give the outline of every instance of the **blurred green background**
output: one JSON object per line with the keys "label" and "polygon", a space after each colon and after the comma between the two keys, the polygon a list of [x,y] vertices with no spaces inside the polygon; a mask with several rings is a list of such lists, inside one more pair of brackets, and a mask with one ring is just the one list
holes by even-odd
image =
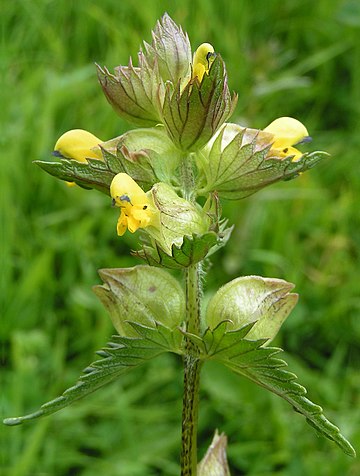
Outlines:
{"label": "blurred green background", "polygon": [[[142,40],[150,41],[155,21],[166,11],[189,33],[194,50],[203,41],[211,42],[227,63],[230,87],[239,93],[239,102],[232,121],[262,129],[277,116],[293,116],[304,122],[313,138],[312,149],[328,150],[333,158],[294,181],[277,184],[241,202],[224,203],[224,212],[236,226],[228,247],[213,258],[205,293],[239,275],[255,274],[286,279],[295,283],[301,299],[274,343],[286,349],[286,359],[309,391],[310,398],[324,407],[326,415],[339,426],[360,452],[360,289],[358,276],[360,241],[359,195],[360,185],[360,3],[356,0],[250,0],[234,1],[202,0],[162,1],[19,0],[2,3],[1,65],[5,80],[1,92],[1,163],[2,249],[1,260],[2,316],[1,329],[3,370],[1,387],[4,417],[30,413],[74,383],[81,370],[94,360],[94,352],[106,343],[114,329],[90,287],[98,283],[97,268],[132,266],[139,262],[128,255],[136,243],[136,236],[116,237],[115,230],[117,215],[106,196],[67,186],[34,167],[32,160],[49,158],[57,138],[67,129],[85,128],[104,140],[121,134],[131,126],[119,119],[108,105],[97,82],[94,61],[112,68],[135,57]],[[178,475],[182,383],[181,362],[170,354],[134,371],[82,401],[46,419],[13,428],[1,427],[1,458],[4,476],[117,476]],[[203,371],[199,442],[202,455],[216,427],[229,436],[229,458],[233,475],[330,476],[360,474],[360,462],[344,455],[336,446],[320,437],[286,403],[216,365],[207,365]]]}

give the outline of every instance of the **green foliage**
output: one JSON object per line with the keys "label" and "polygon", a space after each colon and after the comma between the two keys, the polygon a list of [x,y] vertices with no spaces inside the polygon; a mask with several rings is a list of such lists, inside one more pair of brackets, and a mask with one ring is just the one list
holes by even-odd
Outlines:
{"label": "green foliage", "polygon": [[[108,106],[97,83],[94,62],[114,66],[127,63],[130,52],[134,58],[140,44],[165,10],[187,30],[194,46],[209,40],[226,61],[230,88],[240,93],[234,121],[262,128],[281,115],[296,116],[306,124],[317,148],[330,151],[332,158],[296,180],[275,185],[239,204],[223,203],[224,213],[236,227],[227,247],[214,257],[206,288],[212,290],[241,274],[276,276],[295,282],[301,295],[300,302],[276,339],[289,353],[287,359],[311,392],[311,398],[320,402],[358,449],[360,444],[358,263],[360,245],[358,204],[360,184],[358,173],[360,74],[359,15],[358,1],[325,0],[309,3],[254,0],[240,3],[196,0],[176,2],[150,0],[139,9],[138,2],[105,0],[101,4],[86,0],[78,2],[6,1],[2,9],[4,89],[0,92],[3,116],[1,193],[2,223],[1,285],[4,302],[1,333],[5,351],[2,385],[4,416],[24,414],[73,384],[80,369],[114,332],[110,321],[89,289],[98,281],[97,268],[131,266],[139,262],[127,252],[136,245],[130,233],[119,240],[114,235],[115,216],[107,196],[67,187],[33,167],[32,160],[48,160],[57,138],[65,131],[80,126],[105,139],[122,134],[128,127]],[[26,476],[39,473],[123,476],[142,476],[149,474],[179,475],[178,454],[181,385],[179,364],[168,353],[142,366],[73,407],[35,424],[3,429],[3,471],[6,476]],[[360,473],[359,461],[349,458],[304,427],[303,420],[295,418],[289,406],[214,362],[204,366],[199,440],[203,454],[210,441],[209,428],[217,427],[229,436],[229,453],[232,473],[324,476]],[[266,414],[266,424],[256,425]],[[62,384],[57,383],[54,376],[61,376]]]}
{"label": "green foliage", "polygon": [[213,331],[207,330],[202,338],[189,334],[188,336],[196,346],[202,359],[214,359],[224,364],[236,373],[246,377],[262,387],[274,393],[290,403],[295,410],[303,415],[308,423],[324,436],[332,440],[347,454],[351,456],[356,456],[355,450],[342,434],[338,428],[326,419],[320,406],[316,405],[305,397],[306,389],[294,381],[297,377],[292,373],[284,369],[286,362],[275,357],[282,349],[263,346],[267,339],[250,340],[246,339],[255,323],[248,324],[236,331],[225,331],[229,324],[224,320]]}
{"label": "green foliage", "polygon": [[[250,340],[246,339],[256,323],[250,323],[235,331],[226,331],[229,322],[223,321],[212,332],[209,328],[202,337],[191,334],[185,333],[195,346],[197,356],[202,360],[212,359],[221,362],[235,372],[247,378],[284,399],[293,406],[294,410],[305,416],[307,422],[324,436],[332,440],[348,455],[355,456],[355,450],[336,426],[329,422],[323,414],[322,408],[315,404],[305,397],[306,389],[294,381],[298,377],[284,368],[287,364],[282,360],[275,357],[282,349],[263,346],[267,339]],[[117,378],[127,371],[136,367],[164,352],[182,353],[182,338],[180,330],[176,328],[172,330],[158,323],[151,327],[129,321],[129,323],[140,337],[113,336],[113,340],[102,350],[97,353],[103,358],[95,362],[85,369],[77,384],[64,392],[62,396],[43,405],[39,411],[25,416],[5,419],[4,423],[11,426],[56,412]]]}

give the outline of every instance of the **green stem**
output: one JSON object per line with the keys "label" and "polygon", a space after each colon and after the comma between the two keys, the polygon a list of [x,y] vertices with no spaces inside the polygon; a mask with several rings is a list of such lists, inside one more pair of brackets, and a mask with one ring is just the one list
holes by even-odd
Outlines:
{"label": "green stem", "polygon": [[[199,389],[201,362],[198,356],[196,349],[190,340],[186,339],[185,345],[184,366],[184,391],[183,402],[182,425],[181,476],[196,476],[197,472],[197,435],[198,415]],[[199,334],[200,330],[200,299],[202,294],[200,273],[201,271],[201,264],[196,264],[187,268],[185,272],[186,294],[186,330],[191,333]]]}
{"label": "green stem", "polygon": [[194,174],[193,167],[192,158],[190,154],[185,154],[183,157],[181,169],[182,189],[183,194],[184,198],[191,201],[195,201],[194,192]]}

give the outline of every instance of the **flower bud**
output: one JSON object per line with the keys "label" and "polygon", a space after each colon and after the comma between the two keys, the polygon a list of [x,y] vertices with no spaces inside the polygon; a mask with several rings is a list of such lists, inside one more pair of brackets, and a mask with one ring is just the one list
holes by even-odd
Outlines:
{"label": "flower bud", "polygon": [[209,74],[210,67],[214,60],[216,56],[216,54],[212,45],[208,43],[202,43],[197,49],[194,55],[193,64],[193,68],[192,77],[195,78],[200,82],[201,82],[205,73]]}
{"label": "flower bud", "polygon": [[174,84],[185,81],[190,79],[191,48],[188,35],[183,32],[182,28],[175,23],[166,12],[159,22],[158,21],[152,35],[153,40],[151,45],[145,42],[144,43],[145,50],[144,54],[151,69],[157,68],[163,82],[170,81]]}
{"label": "flower bud", "polygon": [[[88,159],[93,159],[91,158],[102,160],[102,155],[100,147],[102,141],[88,131],[80,129],[74,129],[76,130],[71,130],[63,134],[57,141],[55,145],[53,155],[57,157],[77,160],[79,162],[86,163]],[[71,186],[75,185],[75,182],[66,181],[67,185]]]}
{"label": "flower bud", "polygon": [[57,141],[55,145],[53,155],[57,157],[67,158],[76,160],[80,162],[87,162],[87,158],[103,159],[99,145],[104,142],[86,130],[78,129],[74,130],[71,130],[63,134]]}
{"label": "flower bud", "polygon": [[198,468],[198,476],[230,476],[230,472],[227,460],[226,450],[227,444],[227,436],[223,433],[219,435],[218,431],[216,429],[212,442],[203,458],[199,463]]}

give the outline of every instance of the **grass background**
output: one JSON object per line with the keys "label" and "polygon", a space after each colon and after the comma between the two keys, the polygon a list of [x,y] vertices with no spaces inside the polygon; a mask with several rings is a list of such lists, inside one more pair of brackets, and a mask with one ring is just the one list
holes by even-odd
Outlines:
{"label": "grass background", "polygon": [[[133,236],[115,237],[116,215],[104,195],[68,187],[32,166],[32,160],[48,158],[56,140],[66,129],[85,128],[104,140],[121,134],[130,126],[118,118],[107,103],[97,83],[94,61],[111,67],[127,63],[129,55],[135,57],[142,39],[150,41],[150,30],[165,10],[189,33],[193,48],[205,41],[211,42],[227,62],[230,87],[239,93],[239,103],[232,121],[261,128],[278,116],[295,116],[305,123],[314,139],[312,148],[328,150],[333,158],[293,182],[277,184],[243,201],[224,204],[224,211],[237,226],[228,247],[214,258],[207,285],[207,294],[238,275],[255,274],[286,279],[295,283],[301,299],[275,342],[287,350],[286,358],[309,391],[310,398],[324,407],[326,413],[360,451],[360,304],[358,275],[360,242],[359,194],[360,98],[360,4],[355,0],[251,0],[233,1],[203,0],[161,1],[19,0],[2,4],[1,27],[3,85],[1,93],[1,272],[2,406],[5,417],[31,412],[72,384],[113,332],[110,321],[91,291],[91,285],[98,283],[97,268],[131,266],[138,262],[128,255],[135,242]],[[93,476],[101,474],[111,476],[178,475],[182,379],[180,362],[170,354],[136,370],[84,400],[48,418],[18,427],[1,429],[1,459],[4,476]],[[360,474],[360,464],[314,433],[286,403],[215,365],[207,365],[203,372],[200,419],[200,450],[203,454],[215,427],[228,434],[232,475],[329,476]]]}

